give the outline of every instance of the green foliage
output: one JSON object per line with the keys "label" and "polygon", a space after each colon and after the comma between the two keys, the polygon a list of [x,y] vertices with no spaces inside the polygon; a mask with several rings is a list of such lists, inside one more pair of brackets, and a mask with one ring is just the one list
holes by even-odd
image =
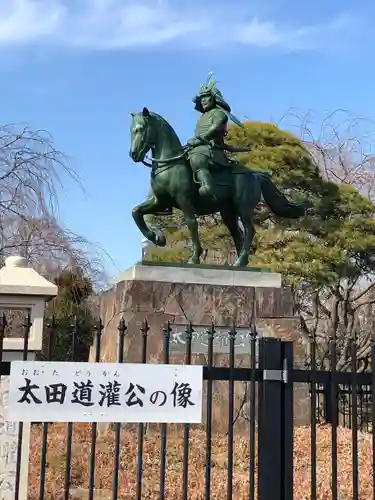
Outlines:
{"label": "green foliage", "polygon": [[[57,361],[72,361],[73,331],[74,331],[75,338],[74,361],[87,361],[90,347],[92,342],[92,331],[95,320],[89,301],[93,291],[92,283],[83,273],[80,269],[66,269],[60,273],[54,281],[58,287],[58,295],[48,306],[46,313],[46,323],[51,323],[50,318],[54,317],[52,351],[52,360]],[[48,352],[48,340],[46,336],[41,355],[41,359],[46,359],[49,357]]]}
{"label": "green foliage", "polygon": [[[267,210],[259,210],[256,221],[257,235],[255,241],[256,253],[251,257],[250,266],[266,267],[282,273],[286,281],[295,285],[324,286],[346,278],[354,278],[371,273],[375,268],[374,252],[375,248],[375,207],[369,199],[363,196],[351,185],[335,183],[324,178],[312,156],[299,139],[289,132],[281,130],[273,124],[260,122],[247,122],[244,129],[234,126],[229,127],[227,141],[236,146],[252,145],[252,152],[237,155],[237,159],[251,169],[271,171],[275,184],[294,200],[308,199],[314,207],[314,213],[298,221],[280,220]],[[150,260],[185,261],[190,253],[188,237],[180,214],[177,210],[173,217],[151,219],[151,223],[166,230],[168,249],[151,249],[146,258]],[[232,247],[232,243],[225,228],[213,218],[201,220],[200,234],[204,248],[222,252],[224,261]]]}
{"label": "green foliage", "polygon": [[51,305],[51,312],[57,320],[61,318],[72,317],[82,310],[81,309],[86,307],[86,301],[91,295],[93,291],[93,287],[91,282],[83,273],[80,269],[66,269],[59,274],[55,279],[55,283],[58,287],[59,293]]}

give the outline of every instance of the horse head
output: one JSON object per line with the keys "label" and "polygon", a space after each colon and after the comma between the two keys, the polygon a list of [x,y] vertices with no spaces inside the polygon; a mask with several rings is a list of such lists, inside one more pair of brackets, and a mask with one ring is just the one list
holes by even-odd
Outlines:
{"label": "horse head", "polygon": [[150,112],[145,106],[141,113],[131,113],[132,118],[131,129],[131,141],[130,156],[134,162],[143,162],[147,153],[151,150],[156,157],[152,160],[158,164],[157,156],[163,157],[174,156],[183,151],[181,143],[175,131],[165,119],[156,113]]}
{"label": "horse head", "polygon": [[151,115],[149,110],[145,107],[144,107],[141,113],[131,113],[132,118],[131,129],[131,139],[130,156],[134,162],[142,162],[149,150],[153,147],[154,141],[151,124]]}

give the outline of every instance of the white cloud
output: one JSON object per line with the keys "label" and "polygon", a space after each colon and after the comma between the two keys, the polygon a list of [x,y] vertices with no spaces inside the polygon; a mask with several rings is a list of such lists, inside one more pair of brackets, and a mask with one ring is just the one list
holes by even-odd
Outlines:
{"label": "white cloud", "polygon": [[201,45],[217,47],[221,42],[227,47],[233,44],[244,44],[261,48],[278,47],[290,50],[304,50],[320,46],[334,34],[345,31],[348,19],[338,18],[325,25],[284,27],[271,20],[261,20],[256,16],[245,22],[237,13],[237,19],[232,18],[236,9],[224,6],[209,8],[192,0],[184,2],[177,0],[169,3],[165,0],[0,0],[0,47],[6,48],[16,45],[35,43],[44,43],[98,50],[123,49],[171,44],[194,46]]}
{"label": "white cloud", "polygon": [[21,44],[40,39],[54,36],[55,31],[60,28],[62,19],[66,16],[66,7],[58,0],[39,1],[27,0],[5,0],[0,3],[0,45],[6,45]]}
{"label": "white cloud", "polygon": [[198,22],[188,16],[185,17],[156,3],[154,5],[123,0],[96,0],[97,8],[92,10],[86,15],[85,11],[81,11],[81,19],[78,19],[76,24],[71,25],[71,43],[78,45],[106,49],[114,49],[153,45],[159,45],[175,39],[184,39],[200,31],[205,27],[205,23]]}
{"label": "white cloud", "polygon": [[285,40],[285,33],[275,25],[275,23],[267,21],[262,23],[256,16],[250,22],[241,24],[236,31],[236,40],[241,43],[263,47],[268,47],[283,44]]}
{"label": "white cloud", "polygon": [[316,25],[309,25],[293,27],[278,26],[273,22],[262,22],[255,16],[250,22],[239,25],[236,34],[236,39],[237,43],[252,45],[265,48],[278,47],[291,51],[308,50],[323,48],[335,44],[335,42],[339,44],[343,42],[343,36],[349,37],[350,32],[354,25],[354,19],[341,15],[329,22]]}

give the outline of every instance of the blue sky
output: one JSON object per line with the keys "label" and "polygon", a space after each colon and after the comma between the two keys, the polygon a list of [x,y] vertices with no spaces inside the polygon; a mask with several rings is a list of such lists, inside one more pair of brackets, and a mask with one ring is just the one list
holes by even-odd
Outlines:
{"label": "blue sky", "polygon": [[146,167],[131,162],[128,156],[129,143],[130,111],[140,111],[144,105],[166,117],[184,142],[192,135],[196,118],[191,99],[209,72],[213,70],[219,86],[238,118],[279,121],[292,107],[300,112],[313,111],[317,119],[329,111],[343,107],[358,116],[375,119],[374,95],[375,66],[373,62],[374,41],[372,36],[375,5],[369,0],[356,1],[234,0],[230,2],[221,0],[168,0],[0,0],[0,108],[2,123],[26,122],[36,128],[48,129],[53,135],[57,146],[71,157],[85,187],[86,195],[68,180],[60,197],[60,220],[69,228],[100,244],[113,259],[114,264],[108,260],[108,271],[116,274],[139,260],[141,236],[131,220],[131,208],[146,198],[149,184],[149,172]]}

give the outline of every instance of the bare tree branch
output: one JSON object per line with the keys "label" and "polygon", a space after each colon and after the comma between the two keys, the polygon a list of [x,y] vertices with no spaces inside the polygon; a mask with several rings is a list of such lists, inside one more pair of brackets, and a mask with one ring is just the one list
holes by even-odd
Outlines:
{"label": "bare tree branch", "polygon": [[[357,355],[359,370],[366,370],[370,363],[369,359],[371,348],[371,335],[374,329],[375,297],[375,278],[369,270],[373,255],[353,257],[353,266],[357,267],[357,276],[339,278],[332,287],[321,286],[317,291],[307,282],[295,293],[296,309],[299,315],[302,334],[305,339],[315,333],[317,340],[318,359],[319,366],[329,368],[329,347],[330,337],[335,339],[338,354],[337,369],[347,370],[351,369],[350,342],[355,340],[357,347]],[[313,112],[306,113],[301,117],[297,110],[291,109],[282,119],[301,138],[325,177],[337,183],[352,185],[363,195],[375,203],[375,156],[373,152],[374,133],[366,133],[368,129],[374,130],[373,123],[363,118],[353,118],[347,111],[340,109],[328,114],[321,123],[320,129],[313,126]],[[368,263],[367,268],[363,266],[363,261]]]}
{"label": "bare tree branch", "polygon": [[78,176],[65,154],[55,148],[52,137],[48,132],[15,125],[0,126],[0,263],[9,255],[17,253],[23,256],[42,273],[52,276],[66,267],[73,266],[81,268],[94,282],[102,282],[105,276],[102,260],[103,251],[96,245],[90,244],[85,238],[74,234],[57,222],[58,193],[68,178],[76,183],[83,189]]}

